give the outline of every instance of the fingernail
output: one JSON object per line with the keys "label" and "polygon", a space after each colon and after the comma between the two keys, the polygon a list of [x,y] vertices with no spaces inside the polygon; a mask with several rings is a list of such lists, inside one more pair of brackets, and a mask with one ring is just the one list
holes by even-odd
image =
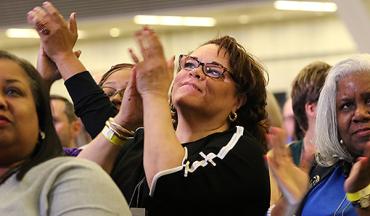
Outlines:
{"label": "fingernail", "polygon": [[366,157],[361,156],[357,158],[356,161],[359,161],[365,159]]}

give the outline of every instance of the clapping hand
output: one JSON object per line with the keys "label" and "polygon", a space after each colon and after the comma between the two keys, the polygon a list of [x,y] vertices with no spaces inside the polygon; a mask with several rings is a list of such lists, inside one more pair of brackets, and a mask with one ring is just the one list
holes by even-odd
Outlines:
{"label": "clapping hand", "polygon": [[272,148],[268,155],[267,154],[268,163],[273,175],[276,180],[280,190],[290,205],[297,205],[301,200],[305,194],[308,187],[309,178],[306,172],[296,166],[293,161],[291,155],[289,148],[285,143],[286,137],[285,133],[283,129],[277,128],[272,127],[267,135],[267,139],[269,144]]}
{"label": "clapping hand", "polygon": [[143,125],[143,110],[142,99],[136,88],[136,71],[135,66],[132,70],[130,79],[128,85],[125,90],[122,100],[121,106],[119,112],[115,117],[115,122],[123,126],[127,129],[132,131],[139,127]]}
{"label": "clapping hand", "polygon": [[173,78],[173,70],[174,66],[173,61],[175,59],[171,58],[168,62],[165,59],[163,48],[161,43],[158,37],[154,31],[147,27],[145,27],[139,31],[135,34],[135,38],[140,48],[142,59],[140,62],[136,54],[131,50],[131,55],[133,60],[136,64],[135,68],[136,72],[136,83],[138,91],[142,97],[148,94],[157,96],[168,97],[169,88]]}
{"label": "clapping hand", "polygon": [[345,183],[344,188],[346,192],[353,193],[358,191],[364,188],[370,184],[370,142],[368,142],[365,147],[364,153],[362,157],[357,158],[357,160],[352,167],[349,177],[346,179]]}
{"label": "clapping hand", "polygon": [[[41,76],[44,80],[49,90],[51,86],[56,80],[57,80],[61,79],[61,75],[59,70],[58,69],[56,64],[48,57],[43,48],[42,45],[40,45],[37,62],[37,69]],[[73,53],[79,58],[82,52],[78,50]]]}
{"label": "clapping hand", "polygon": [[36,7],[29,11],[27,17],[29,24],[33,25],[40,37],[41,41],[41,46],[43,50],[47,55],[53,62],[61,61],[66,55],[74,55],[72,49],[75,44],[78,37],[77,25],[76,20],[75,13],[71,13],[68,24],[63,17],[57,9],[49,2],[44,2],[41,7]]}

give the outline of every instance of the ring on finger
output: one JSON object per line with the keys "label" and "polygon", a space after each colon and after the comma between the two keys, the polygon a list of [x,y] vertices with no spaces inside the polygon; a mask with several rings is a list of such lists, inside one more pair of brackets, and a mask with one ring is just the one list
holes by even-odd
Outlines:
{"label": "ring on finger", "polygon": [[49,35],[50,34],[50,30],[45,27],[44,28],[40,30],[40,33],[44,35]]}
{"label": "ring on finger", "polygon": [[44,23],[40,21],[35,23],[37,24],[35,26],[37,31],[40,31],[45,28],[46,23]]}
{"label": "ring on finger", "polygon": [[41,33],[41,34],[46,35],[50,34],[50,30],[45,26],[46,24],[47,23],[37,22],[36,25],[36,30]]}

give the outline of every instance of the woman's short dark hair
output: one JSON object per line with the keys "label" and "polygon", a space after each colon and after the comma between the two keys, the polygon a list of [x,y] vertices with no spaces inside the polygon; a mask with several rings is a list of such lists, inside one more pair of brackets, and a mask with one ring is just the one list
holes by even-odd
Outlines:
{"label": "woman's short dark hair", "polygon": [[108,71],[104,73],[101,79],[98,84],[101,88],[104,83],[111,75],[119,70],[124,69],[132,69],[134,65],[133,64],[125,63],[119,63],[121,64],[117,64],[111,67]]}
{"label": "woman's short dark hair", "polygon": [[20,166],[18,170],[17,177],[18,180],[21,180],[26,173],[32,168],[37,165],[49,159],[53,158],[57,156],[63,155],[63,150],[53,124],[51,112],[50,107],[49,97],[49,93],[46,89],[43,81],[41,77],[37,71],[34,66],[27,61],[9,53],[5,51],[0,51],[0,59],[6,59],[11,61],[17,64],[23,69],[25,73],[28,78],[36,108],[38,119],[39,129],[46,135],[43,139],[39,135],[39,140],[37,144],[30,157],[24,162]]}
{"label": "woman's short dark hair", "polygon": [[263,144],[263,147],[266,151],[266,142],[265,135],[267,131],[267,113],[265,109],[267,93],[266,92],[266,86],[267,82],[264,75],[268,75],[263,66],[250,54],[246,51],[244,47],[237,42],[233,37],[228,36],[224,36],[219,38],[211,40],[202,45],[214,44],[219,46],[219,53],[223,48],[229,56],[229,64],[231,67],[230,73],[233,80],[235,81],[238,95],[246,96],[246,103],[236,111],[238,117],[235,122],[231,122],[231,126],[240,125],[247,129],[251,133]]}

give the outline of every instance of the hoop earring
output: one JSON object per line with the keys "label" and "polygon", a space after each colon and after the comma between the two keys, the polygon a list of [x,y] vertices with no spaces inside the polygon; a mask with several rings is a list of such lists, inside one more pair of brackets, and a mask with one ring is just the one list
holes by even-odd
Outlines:
{"label": "hoop earring", "polygon": [[170,106],[170,111],[172,120],[172,124],[176,127],[177,123],[177,112],[174,106],[173,105],[172,103]]}
{"label": "hoop earring", "polygon": [[237,117],[238,117],[237,113],[232,111],[228,116],[228,119],[232,122],[236,121]]}
{"label": "hoop earring", "polygon": [[40,130],[39,135],[40,140],[44,140],[46,136],[44,132]]}
{"label": "hoop earring", "polygon": [[171,104],[170,107],[170,111],[172,119],[173,118],[175,118],[177,114],[175,107]]}

